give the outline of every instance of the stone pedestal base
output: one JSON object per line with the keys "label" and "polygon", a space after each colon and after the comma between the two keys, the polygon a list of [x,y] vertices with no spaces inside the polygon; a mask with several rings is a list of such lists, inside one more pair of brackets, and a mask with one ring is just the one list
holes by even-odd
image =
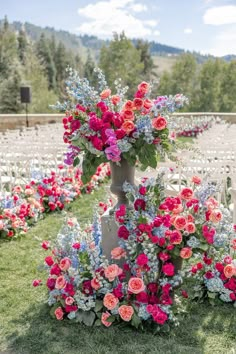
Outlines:
{"label": "stone pedestal base", "polygon": [[114,248],[119,246],[118,243],[118,238],[117,233],[118,229],[118,225],[116,224],[114,214],[112,215],[108,214],[111,209],[109,209],[102,215],[101,219],[102,237],[102,251],[104,256],[109,260],[111,260],[111,250]]}

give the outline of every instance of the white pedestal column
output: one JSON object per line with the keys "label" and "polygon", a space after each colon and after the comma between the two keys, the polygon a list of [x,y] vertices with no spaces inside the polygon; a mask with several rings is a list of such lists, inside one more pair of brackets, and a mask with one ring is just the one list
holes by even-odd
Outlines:
{"label": "white pedestal column", "polygon": [[111,209],[109,209],[102,215],[101,219],[102,237],[102,246],[103,254],[107,259],[111,260],[111,250],[114,248],[119,246],[118,243],[118,235],[117,237],[118,226],[115,221],[115,217],[113,213],[113,215],[108,214]]}

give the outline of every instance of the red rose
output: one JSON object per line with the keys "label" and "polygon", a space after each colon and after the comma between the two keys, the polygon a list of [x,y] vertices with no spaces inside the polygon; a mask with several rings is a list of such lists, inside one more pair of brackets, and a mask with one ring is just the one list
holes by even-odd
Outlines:
{"label": "red rose", "polygon": [[52,266],[54,263],[54,261],[52,257],[51,256],[47,256],[45,259],[45,262],[48,266]]}
{"label": "red rose", "polygon": [[119,283],[116,288],[112,289],[114,290],[112,291],[116,298],[117,297],[119,299],[123,297],[122,286],[122,285],[123,284]]}
{"label": "red rose", "polygon": [[203,264],[200,262],[196,264],[198,270],[201,270],[203,268]]}
{"label": "red rose", "polygon": [[215,269],[221,273],[222,273],[224,269],[224,265],[221,263],[219,262],[215,264]]}
{"label": "red rose", "polygon": [[67,312],[72,312],[77,311],[78,307],[75,305],[66,305],[65,310]]}
{"label": "red rose", "polygon": [[55,287],[56,279],[54,278],[48,278],[46,284],[49,290],[53,290]]}
{"label": "red rose", "polygon": [[143,291],[136,295],[136,300],[141,303],[148,303],[148,297],[147,293]]}
{"label": "red rose", "polygon": [[137,210],[138,211],[139,209],[144,210],[145,210],[146,204],[146,202],[142,199],[136,199],[134,203],[134,207],[136,211]]}
{"label": "red rose", "polygon": [[166,313],[160,309],[159,310],[153,317],[154,321],[158,323],[159,324],[163,325],[168,319],[168,317]]}
{"label": "red rose", "polygon": [[80,243],[75,243],[71,246],[75,249],[80,249],[81,245],[80,247]]}
{"label": "red rose", "polygon": [[136,259],[136,261],[137,265],[142,266],[143,266],[147,264],[149,260],[147,256],[145,255],[147,254],[142,253],[144,254],[140,254]]}
{"label": "red rose", "polygon": [[61,270],[58,264],[54,264],[50,270],[50,274],[53,275],[57,275],[58,277],[61,273]]}
{"label": "red rose", "polygon": [[158,289],[158,285],[156,283],[152,282],[153,283],[149,283],[147,286],[147,288],[150,292],[155,293],[156,293]]}
{"label": "red rose", "polygon": [[36,287],[40,285],[41,285],[42,281],[43,280],[37,279],[35,279],[32,283],[33,286]]}
{"label": "red rose", "polygon": [[159,259],[163,261],[163,262],[167,261],[170,257],[167,253],[161,252],[158,254]]}
{"label": "red rose", "polygon": [[235,295],[232,291],[232,293],[229,294],[231,295],[229,295],[231,300],[234,301],[236,301],[236,293]]}
{"label": "red rose", "polygon": [[127,228],[123,225],[118,229],[118,237],[123,239],[126,240],[127,240],[129,236],[129,232]]}
{"label": "red rose", "polygon": [[183,290],[182,289],[181,293],[184,298],[188,298],[189,297],[187,291]]}
{"label": "red rose", "polygon": [[147,191],[147,188],[143,186],[141,186],[139,190],[139,192],[141,195],[145,195]]}
{"label": "red rose", "polygon": [[165,263],[167,264],[163,265],[162,270],[163,273],[168,276],[172,276],[176,273],[174,273],[175,268],[173,264],[171,263]]}
{"label": "red rose", "polygon": [[43,241],[41,245],[43,249],[48,250],[48,249],[50,246],[50,242],[48,241]]}
{"label": "red rose", "polygon": [[92,137],[91,141],[94,148],[100,151],[102,151],[103,147],[103,141],[97,137],[95,136],[93,137]]}
{"label": "red rose", "polygon": [[101,119],[96,117],[95,115],[93,116],[91,116],[89,121],[89,125],[90,129],[92,129],[94,131],[100,131],[100,130],[102,127],[103,123]]}
{"label": "red rose", "polygon": [[81,125],[80,121],[76,119],[76,120],[71,121],[70,125],[72,132],[80,128],[81,126]]}
{"label": "red rose", "polygon": [[118,140],[123,138],[126,134],[126,133],[123,129],[119,129],[115,131],[116,137]]}
{"label": "red rose", "polygon": [[207,271],[204,276],[207,278],[205,279],[209,279],[214,278],[214,276],[212,272],[211,271]]}

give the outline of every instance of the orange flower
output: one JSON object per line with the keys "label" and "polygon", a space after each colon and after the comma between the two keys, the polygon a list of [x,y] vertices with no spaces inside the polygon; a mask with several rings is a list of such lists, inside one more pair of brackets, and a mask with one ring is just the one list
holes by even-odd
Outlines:
{"label": "orange flower", "polygon": [[106,313],[102,313],[101,320],[102,324],[107,327],[110,327],[112,324],[112,322],[105,321],[111,316],[109,312],[104,312]]}
{"label": "orange flower", "polygon": [[157,117],[159,118],[155,118],[152,120],[152,124],[153,128],[155,128],[157,130],[162,130],[166,128],[167,124],[167,122],[165,118],[163,117]]}
{"label": "orange flower", "polygon": [[181,249],[180,253],[180,257],[184,259],[187,259],[191,257],[192,255],[192,249],[189,247],[185,247]]}
{"label": "orange flower", "polygon": [[138,110],[142,110],[141,109],[143,106],[143,100],[140,98],[136,98],[133,100],[134,108],[134,109]]}
{"label": "orange flower", "polygon": [[121,305],[118,310],[120,316],[123,320],[127,322],[130,321],[134,313],[134,310],[132,306],[125,305]]}
{"label": "orange flower", "polygon": [[122,112],[123,119],[126,120],[132,120],[130,121],[134,120],[134,115],[133,111],[127,110],[126,110]]}
{"label": "orange flower", "polygon": [[118,260],[124,257],[126,257],[126,251],[121,247],[118,247],[114,248],[111,252],[111,258],[115,259],[119,259]]}
{"label": "orange flower", "polygon": [[130,293],[138,294],[143,291],[145,290],[145,286],[143,280],[140,278],[134,277],[130,279],[128,283],[128,291],[132,292]]}
{"label": "orange flower", "polygon": [[60,262],[59,266],[61,269],[61,270],[65,271],[69,269],[71,265],[71,260],[67,257],[63,258]]}
{"label": "orange flower", "polygon": [[143,82],[138,85],[138,90],[142,92],[143,93],[147,93],[149,89],[149,85],[150,86],[147,82]]}
{"label": "orange flower", "polygon": [[126,133],[127,134],[128,134],[134,130],[135,126],[133,122],[128,120],[127,120],[122,124],[121,129],[123,129]]}
{"label": "orange flower", "polygon": [[133,101],[129,100],[128,100],[125,104],[123,108],[124,111],[133,111],[134,105]]}
{"label": "orange flower", "polygon": [[236,267],[232,264],[227,264],[224,268],[224,274],[227,278],[231,278],[232,276],[236,275]]}
{"label": "orange flower", "polygon": [[60,276],[56,279],[55,288],[57,289],[61,289],[65,287],[66,285],[66,281],[64,277],[65,276]]}
{"label": "orange flower", "polygon": [[149,109],[153,106],[154,103],[152,103],[154,102],[149,99],[145,99],[143,103],[144,108]]}
{"label": "orange flower", "polygon": [[113,310],[116,307],[119,302],[118,298],[116,297],[111,293],[107,293],[104,297],[103,302],[104,306],[109,310]]}
{"label": "orange flower", "polygon": [[119,265],[115,264],[112,264],[110,265],[105,269],[104,274],[105,272],[105,276],[110,282],[112,281],[122,273],[122,269],[117,266]]}
{"label": "orange flower", "polygon": [[112,95],[114,96],[111,96],[111,100],[113,104],[113,105],[117,105],[120,101],[120,96],[116,95]]}
{"label": "orange flower", "polygon": [[103,100],[109,97],[111,93],[111,90],[110,89],[107,89],[103,90],[100,94],[100,98]]}
{"label": "orange flower", "polygon": [[183,230],[185,227],[187,222],[186,221],[185,217],[181,216],[176,216],[174,223],[175,228],[178,230]]}
{"label": "orange flower", "polygon": [[185,229],[189,234],[194,233],[196,230],[195,224],[190,222],[191,223],[187,223]]}

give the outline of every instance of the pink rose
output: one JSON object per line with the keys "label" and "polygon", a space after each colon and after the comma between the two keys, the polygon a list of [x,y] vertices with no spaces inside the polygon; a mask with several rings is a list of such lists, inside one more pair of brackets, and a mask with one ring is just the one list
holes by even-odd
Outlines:
{"label": "pink rose", "polygon": [[217,223],[221,221],[222,219],[222,214],[220,210],[219,209],[216,209],[212,210],[209,216],[209,220],[213,222],[213,223]]}
{"label": "pink rose", "polygon": [[120,316],[123,320],[127,322],[130,321],[134,313],[134,310],[132,306],[124,305],[123,305],[119,307],[118,311]]}
{"label": "pink rose", "polygon": [[187,223],[185,227],[185,230],[190,234],[194,233],[196,230],[195,224],[193,223]]}
{"label": "pink rose", "polygon": [[65,276],[59,276],[56,280],[55,288],[58,289],[63,289],[66,285],[66,281],[64,277]]}
{"label": "pink rose", "polygon": [[175,230],[170,234],[169,239],[171,244],[176,245],[180,244],[182,241],[182,235],[180,231],[176,230]]}
{"label": "pink rose", "polygon": [[126,257],[126,251],[121,247],[118,247],[114,248],[111,252],[111,258],[114,259],[118,259],[118,260],[124,257]]}
{"label": "pink rose", "polygon": [[91,281],[91,286],[94,290],[98,290],[101,286],[101,285],[98,279],[97,278],[93,278]]}
{"label": "pink rose", "polygon": [[185,227],[187,223],[185,217],[181,216],[176,216],[174,220],[174,225],[177,230],[183,230]]}
{"label": "pink rose", "polygon": [[107,293],[104,297],[103,302],[104,306],[109,310],[113,310],[118,304],[119,303],[119,299],[115,297],[112,293]]}
{"label": "pink rose", "polygon": [[180,198],[184,200],[189,200],[193,199],[194,193],[192,189],[190,188],[183,188],[180,193]]}
{"label": "pink rose", "polygon": [[43,241],[41,245],[43,249],[48,250],[50,246],[50,242],[48,241]]}
{"label": "pink rose", "polygon": [[110,89],[107,89],[103,90],[100,94],[100,98],[103,100],[108,98],[111,94],[111,90]]}
{"label": "pink rose", "polygon": [[108,322],[107,319],[111,316],[109,312],[108,311],[104,313],[102,313],[101,320],[102,324],[106,327],[110,327],[112,324],[112,322]]}
{"label": "pink rose", "polygon": [[66,271],[71,267],[71,260],[67,257],[64,258],[60,261],[59,266],[61,269],[61,270]]}
{"label": "pink rose", "polygon": [[75,301],[73,297],[67,297],[65,300],[65,304],[69,306],[71,306],[74,302]]}
{"label": "pink rose", "polygon": [[192,178],[192,182],[197,185],[200,185],[202,181],[202,179],[198,176],[193,176]]}
{"label": "pink rose", "polygon": [[162,130],[166,128],[167,124],[167,122],[165,118],[163,117],[157,117],[159,118],[154,118],[152,121],[152,125],[154,129],[158,130]]}
{"label": "pink rose", "polygon": [[140,278],[134,277],[130,279],[128,283],[128,291],[132,293],[137,294],[145,290],[145,286],[143,280]]}
{"label": "pink rose", "polygon": [[61,307],[59,307],[54,311],[55,317],[56,315],[57,320],[62,320],[63,319],[63,315],[64,315],[63,311]]}
{"label": "pink rose", "polygon": [[117,277],[122,273],[122,269],[117,266],[119,265],[113,264],[110,265],[106,268],[105,268],[104,272],[105,276],[110,282],[114,281],[116,277]]}
{"label": "pink rose", "polygon": [[185,247],[181,249],[180,252],[180,257],[184,259],[187,259],[191,257],[192,255],[192,249],[189,247]]}
{"label": "pink rose", "polygon": [[149,99],[145,99],[143,103],[144,108],[149,109],[153,106],[154,103],[152,103],[154,102]]}
{"label": "pink rose", "polygon": [[146,82],[145,81],[141,82],[138,86],[138,91],[141,91],[139,92],[146,94],[148,92],[150,85]]}
{"label": "pink rose", "polygon": [[117,105],[120,101],[120,96],[116,95],[113,95],[111,98],[111,100],[113,104],[113,105]]}

